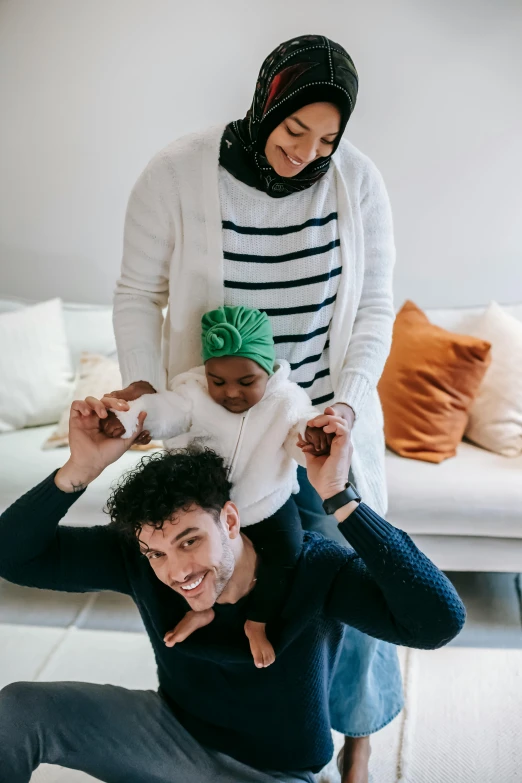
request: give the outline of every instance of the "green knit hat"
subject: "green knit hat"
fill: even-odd
[[[273,374],[275,359],[275,350],[272,332],[268,316],[259,310],[240,306],[224,306],[206,313],[202,316],[202,354],[204,363],[210,358],[233,355],[251,359],[261,366],[269,375]]]

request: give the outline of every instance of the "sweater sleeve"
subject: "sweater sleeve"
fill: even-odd
[[[55,472],[50,476],[11,505],[0,517],[0,576],[19,585],[70,592],[88,592],[108,590],[127,594],[131,593],[122,548],[118,534],[108,526],[86,528],[59,526],[59,522],[82,493],[63,493],[54,483]]]
[[[380,172],[371,163],[361,187],[361,209],[364,243],[364,276],[361,295],[350,341],[336,390],[335,402],[342,402],[351,406],[357,416],[363,407],[367,396],[376,387],[381,375],[390,349],[394,317],[392,278],[395,261],[395,251],[391,208],[385,185]]]
[[[162,367],[161,344],[163,320],[163,311],[168,301],[169,279],[169,266],[174,247],[174,227],[170,205],[174,197],[174,182],[165,160],[160,154],[153,159],[139,178],[131,193],[126,213],[121,274],[115,289],[113,322],[121,372],[124,387],[134,381],[146,380],[158,391],[165,387],[165,375]]]
[[[433,649],[443,646],[459,633],[465,623],[465,609],[451,582],[415,545],[407,534],[391,525],[362,503],[338,528],[356,551],[335,577],[326,604],[327,614],[370,635],[396,644],[423,649]]]

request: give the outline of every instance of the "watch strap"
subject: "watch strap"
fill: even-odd
[[[353,501],[361,502],[361,497],[354,485],[348,482],[344,490],[325,500],[322,505],[326,514],[332,515],[340,508]]]

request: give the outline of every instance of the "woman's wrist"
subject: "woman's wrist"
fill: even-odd
[[[343,402],[336,402],[332,407],[338,414],[342,416],[344,420],[348,422],[351,428],[354,425],[356,416],[354,411],[352,407],[348,404]]]

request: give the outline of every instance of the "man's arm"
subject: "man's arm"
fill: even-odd
[[[75,491],[63,491],[59,486],[62,481],[53,474],[18,500],[0,516],[0,576],[14,583],[26,586],[70,592],[83,592],[109,590],[124,593],[130,592],[121,546],[115,532],[106,526],[83,528],[58,526],[71,506],[83,494],[83,490]],[[86,477],[73,478],[75,488],[86,484]]]
[[[465,609],[451,583],[428,558],[424,556],[405,533],[393,527],[364,504],[352,500],[335,512],[342,533],[357,553],[350,556],[334,579],[325,606],[327,614],[368,634],[398,644],[421,648],[435,648],[444,645],[460,632],[465,620]],[[323,500],[334,497],[346,487],[352,451],[349,433],[349,425],[330,408],[325,413],[311,421],[310,426],[322,427],[325,432],[333,435],[329,456],[314,456],[311,447],[301,440],[300,445],[306,456],[309,480]]]
[[[423,649],[434,649],[445,645],[461,631],[465,620],[465,609],[454,587],[444,574],[418,549],[407,534],[388,523],[363,503],[341,509],[335,515],[340,521],[339,528],[356,552],[341,569],[334,580],[325,605],[326,614],[356,628],[365,633],[392,643]]]
[[[122,546],[113,530],[105,526],[90,528],[70,528],[57,526],[70,507],[91,482],[97,478],[109,464],[116,461],[130,446],[141,432],[145,415],[140,413],[139,427],[134,438],[126,440],[109,438],[100,431],[100,420],[107,416],[107,409],[97,399],[89,398],[85,401],[73,401],[69,425],[70,459],[56,474],[48,478],[17,501],[0,516],[0,576],[23,585],[67,591],[87,591],[110,590],[126,593],[130,590],[125,568]],[[112,406],[121,404],[115,399]]]

